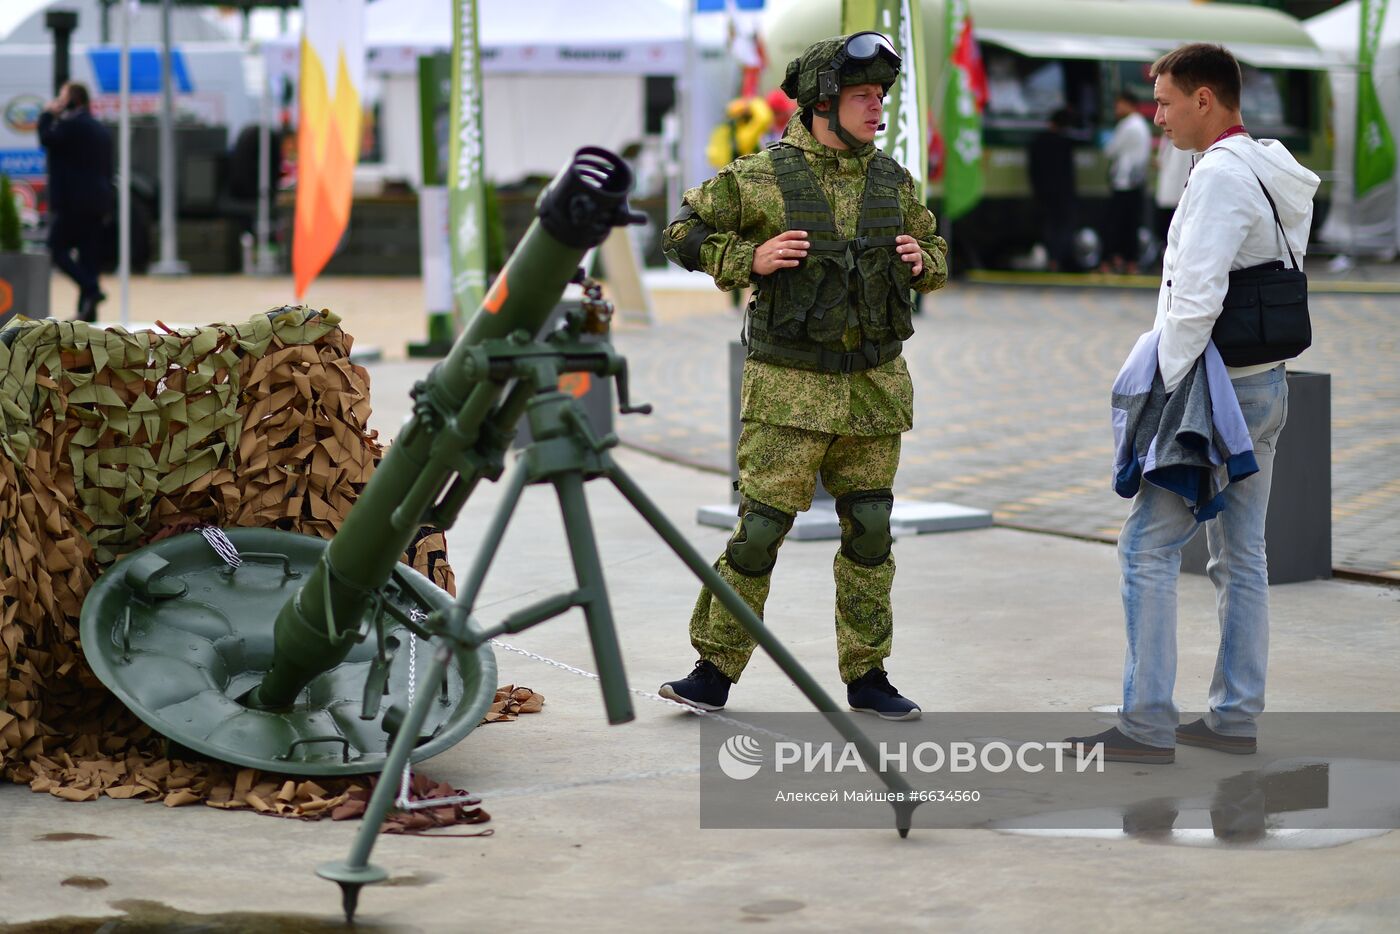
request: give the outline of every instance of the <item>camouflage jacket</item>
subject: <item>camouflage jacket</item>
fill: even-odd
[[[874,436],[908,431],[912,426],[913,388],[903,356],[875,368],[852,374],[814,372],[751,360],[746,361],[741,396],[741,418],[839,435]],[[713,178],[685,193],[684,200],[695,212],[687,219],[674,221],[664,232],[664,252],[674,262],[679,262],[676,250],[696,223],[715,229],[700,246],[701,267],[726,291],[750,286],[755,248],[787,229],[783,201],[767,150],[731,162]],[[855,236],[869,162],[876,150],[872,144],[853,151],[834,150],[818,142],[798,119],[790,121],[784,141],[801,149],[831,207],[839,238]],[[905,229],[923,248],[923,272],[910,283],[920,293],[943,287],[947,280],[946,243],[936,235],[936,219],[918,199],[913,179],[906,174],[900,197]],[[847,346],[854,349],[858,337],[854,328],[847,336]]]

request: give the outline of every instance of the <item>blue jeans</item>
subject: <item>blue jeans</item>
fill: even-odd
[[[1260,472],[1224,489],[1225,509],[1205,525],[1210,558],[1206,570],[1216,589],[1221,639],[1209,696],[1208,726],[1222,734],[1246,737],[1256,735],[1255,718],[1263,709],[1268,645],[1268,585],[1265,526],[1277,438],[1287,418],[1287,383],[1284,366],[1232,381],[1253,443]],[[1176,671],[1177,585],[1182,549],[1197,530],[1197,523],[1183,497],[1144,482],[1135,498],[1119,539],[1122,597],[1125,609],[1127,640],[1120,730],[1131,738],[1155,747],[1174,747],[1178,712],[1173,700]]]

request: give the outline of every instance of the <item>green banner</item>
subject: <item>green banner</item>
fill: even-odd
[[[454,331],[459,332],[466,318],[477,310],[484,294],[486,275],[486,230],[482,173],[483,149],[481,114],[481,73],[479,51],[478,7],[476,0],[454,0],[454,37],[452,59],[452,94],[450,110],[450,161],[448,174],[452,286],[457,321]]]
[[[1394,139],[1387,125],[1376,91],[1372,71],[1388,0],[1361,0],[1359,57],[1358,62],[1355,163],[1355,191],[1358,198],[1394,176],[1396,168],[1396,151]]]
[[[900,76],[887,95],[885,113],[885,128],[876,137],[875,144],[906,168],[915,180],[922,201],[927,183],[927,155],[926,104],[921,76],[925,74],[921,14],[921,4],[915,0],[842,0],[842,34],[871,30],[878,31],[890,39],[903,60]]]
[[[945,0],[944,64],[945,84],[941,120],[944,168],[943,175],[944,211],[948,222],[963,216],[981,200],[984,186],[981,116],[973,83],[983,81],[980,54],[972,34],[972,26],[967,0]]]
[[[447,170],[451,160],[449,148],[452,122],[451,108],[453,81],[453,60],[449,53],[443,52],[419,57],[418,64],[422,184],[428,186],[447,186]]]

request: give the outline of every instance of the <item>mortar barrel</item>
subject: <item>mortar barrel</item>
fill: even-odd
[[[289,707],[310,680],[340,663],[348,653],[368,608],[418,531],[416,523],[394,522],[394,515],[423,516],[457,474],[460,458],[445,457],[440,440],[450,421],[467,447],[474,443],[482,422],[492,413],[501,388],[475,374],[471,351],[483,342],[523,331],[533,337],[543,328],[587,251],[600,244],[613,228],[642,220],[628,209],[626,199],[632,180],[630,169],[619,157],[601,148],[582,148],[541,194],[537,216],[448,355],[428,376],[424,390],[428,404],[419,406],[382,461],[304,586],[282,609],[276,622],[273,664],[264,680],[243,699],[248,706],[269,709]],[[466,425],[455,415],[466,410],[476,421]]]

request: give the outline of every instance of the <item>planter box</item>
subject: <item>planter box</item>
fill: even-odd
[[[0,253],[0,326],[4,326],[16,313],[31,318],[37,319],[49,317],[50,259],[47,254],[22,253]]]

